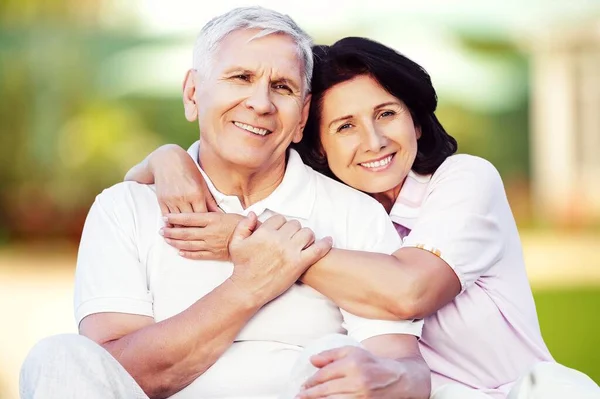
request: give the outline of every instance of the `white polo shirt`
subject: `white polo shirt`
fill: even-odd
[[[196,261],[183,258],[157,233],[164,224],[153,187],[125,181],[107,189],[96,198],[86,221],[78,255],[75,292],[75,313],[77,323],[90,314],[102,312],[120,312],[154,317],[157,322],[178,314],[226,280],[233,272],[233,264],[222,261]],[[275,398],[285,385],[298,354],[307,343],[326,334],[345,332],[360,342],[374,336],[393,333],[420,335],[423,321],[381,321],[364,319],[340,310],[334,303],[307,285],[297,283],[282,295],[262,308],[241,331],[233,344],[209,370],[173,397],[180,398]],[[225,212],[245,214],[253,210],[262,222],[275,213],[300,221],[303,226],[311,228],[317,237],[332,236],[336,247],[340,248],[391,254],[400,247],[401,241],[383,207],[370,197],[320,174],[303,164],[298,154],[290,149],[288,162],[282,183],[265,199],[243,209],[237,197],[221,194],[207,178],[207,183],[218,204]],[[190,155],[197,161],[198,147],[198,142],[190,148]]]

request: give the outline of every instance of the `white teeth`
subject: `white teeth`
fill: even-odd
[[[384,166],[390,163],[393,157],[393,154],[385,158],[384,159],[372,162],[362,163],[359,165],[369,168],[376,168]]]
[[[268,130],[259,128],[249,125],[238,122],[233,122],[236,126],[255,134],[259,135],[264,136],[270,132]]]

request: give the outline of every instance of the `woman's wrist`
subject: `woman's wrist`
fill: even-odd
[[[150,172],[155,176],[157,171],[164,169],[165,165],[169,165],[180,160],[183,156],[188,157],[187,151],[175,144],[167,144],[160,147],[149,155],[147,159],[147,167]]]

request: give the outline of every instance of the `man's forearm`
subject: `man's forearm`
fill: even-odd
[[[226,280],[223,284],[179,314],[163,321],[146,327],[103,345],[124,367],[134,378],[150,398],[160,398],[167,397],[179,391],[188,385],[215,363],[218,359],[231,345],[239,332],[253,315],[259,310],[262,304],[255,304],[230,281]]]

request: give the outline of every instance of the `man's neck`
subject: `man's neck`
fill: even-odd
[[[245,209],[255,203],[264,199],[270,195],[281,183],[285,174],[286,162],[286,158],[285,153],[282,158],[268,165],[265,165],[259,169],[244,169],[225,161],[204,146],[201,145],[199,150],[198,159],[200,165],[218,191],[226,195],[238,197],[243,208]]]

